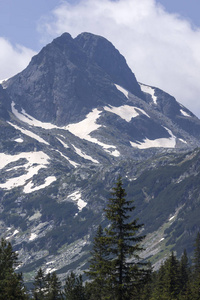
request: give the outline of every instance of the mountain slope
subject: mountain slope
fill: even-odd
[[[26,280],[32,280],[35,270],[41,266],[47,271],[56,269],[63,279],[68,270],[75,268],[81,272],[86,267],[92,238],[98,225],[107,226],[103,211],[110,194],[110,190],[117,178],[121,173],[129,197],[135,199],[136,215],[145,225],[144,230],[147,235],[145,244],[147,248],[146,257],[151,256],[153,263],[165,258],[164,246],[167,250],[174,249],[180,254],[184,245],[191,252],[190,243],[199,228],[199,222],[196,215],[199,210],[199,151],[194,148],[199,147],[200,120],[171,96],[160,89],[137,82],[136,78],[119,52],[110,42],[103,38],[89,33],[83,33],[74,39],[67,32],[43,48],[39,54],[33,57],[29,65],[24,71],[0,84],[0,170],[1,174],[0,187],[0,235],[11,241],[20,254],[21,269],[25,274]]]
[[[75,40],[83,49],[88,55],[90,59],[94,60],[95,63],[100,67],[111,77],[112,81],[121,86],[133,94],[143,99],[143,95],[141,91],[140,87],[134,75],[131,70],[126,63],[125,59],[113,45],[109,41],[104,38],[100,36],[94,35],[89,34],[91,33],[83,33],[78,35]]]

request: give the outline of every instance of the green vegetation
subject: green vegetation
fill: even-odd
[[[0,299],[3,300],[9,299],[10,300],[20,299],[19,300],[27,299],[27,297],[25,289],[23,282],[22,274],[16,273],[15,270],[18,264],[18,260],[16,252],[13,251],[11,244],[6,242],[6,240],[2,239],[1,238],[0,251]]]
[[[113,190],[105,211],[105,216],[107,220],[107,227],[103,229],[100,223],[94,238],[88,270],[85,272],[88,280],[84,284],[81,273],[78,275],[73,272],[66,274],[66,279],[63,287],[56,272],[45,274],[41,267],[35,276],[32,290],[27,291],[24,284],[22,273],[17,273],[18,259],[18,255],[12,248],[11,244],[2,238],[0,248],[0,300],[14,299],[51,300],[57,299],[68,300],[166,300],[196,300],[200,299],[200,235],[198,232],[194,245],[194,253],[191,265],[190,266],[186,250],[184,250],[180,260],[177,259],[176,254],[172,251],[170,256],[166,259],[157,271],[152,270],[150,263],[143,261],[139,255],[143,248],[141,245],[145,236],[141,235],[142,225],[129,213],[135,210],[134,201],[126,199],[126,192],[122,185],[121,177],[119,178]],[[170,230],[167,227],[162,230]]]
[[[91,263],[87,273],[92,281],[90,290],[92,290],[96,298],[103,299],[117,299],[121,300],[125,299],[129,299],[130,295],[136,293],[143,280],[144,282],[147,272],[144,268],[144,263],[142,263],[138,253],[143,250],[140,244],[144,237],[137,234],[142,226],[135,220],[130,221],[130,217],[129,213],[135,209],[133,202],[126,200],[126,194],[125,190],[122,186],[121,178],[119,178],[116,185],[113,189],[112,196],[109,201],[105,210],[106,217],[109,222],[109,226],[106,228],[104,233],[101,226],[98,228],[97,235],[94,240]],[[102,293],[101,297],[98,295]]]

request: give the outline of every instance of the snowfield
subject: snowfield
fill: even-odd
[[[87,160],[89,160],[93,162],[94,163],[98,163],[96,164],[100,163],[98,161],[94,159],[90,156],[86,154],[78,148],[73,145],[72,145],[74,148],[76,153],[80,156]]]
[[[73,166],[75,167],[75,168],[79,166],[79,164],[71,160],[61,152],[58,150],[54,150],[57,152],[64,158]]]
[[[70,124],[66,126],[62,127],[59,127],[50,123],[44,123],[32,117],[28,114],[22,109],[21,113],[16,110],[15,108],[15,104],[16,103],[12,102],[12,111],[13,113],[18,119],[31,126],[39,127],[41,128],[50,130],[51,129],[58,129],[67,130],[76,136],[82,139],[84,139],[90,142],[100,145],[105,151],[114,156],[120,156],[120,154],[116,149],[116,147],[112,145],[108,145],[101,142],[97,139],[90,136],[91,133],[101,127],[102,126],[96,123],[96,122],[102,112],[103,111],[97,110],[99,109],[94,109],[88,114],[84,120],[77,123]],[[29,136],[39,141],[48,145],[50,144],[43,139],[30,131],[23,129],[20,127],[9,122],[8,121],[9,124],[19,130],[24,134]],[[62,146],[66,147],[68,146],[63,144],[65,143],[59,139],[59,141],[64,145]]]
[[[172,136],[168,138],[161,138],[153,140],[147,139],[147,138],[142,142],[135,143],[131,141],[130,140],[130,144],[133,146],[131,147],[135,147],[139,149],[145,149],[154,147],[171,148],[175,148],[176,144],[176,138],[173,134],[170,129],[165,128],[169,133]]]
[[[87,204],[84,200],[81,199],[82,196],[80,191],[76,191],[74,192],[67,197],[70,198],[77,203],[77,205],[80,212]]]
[[[120,86],[116,84],[115,83],[116,88],[126,96],[127,99],[128,97],[129,92],[127,90]]]
[[[116,146],[103,143],[96,138],[91,134],[99,129],[104,125],[98,124],[98,120],[103,112],[107,112],[115,114],[127,122],[129,122],[134,118],[142,114],[146,115],[149,119],[150,117],[144,110],[137,107],[128,105],[124,105],[117,107],[109,105],[104,107],[100,109],[95,108],[85,116],[83,120],[79,122],[70,124],[66,126],[59,127],[50,123],[45,123],[38,120],[27,114],[23,108],[21,112],[19,112],[15,108],[15,104],[16,103],[12,102],[12,111],[15,116],[20,120],[31,126],[39,127],[47,130],[56,129],[66,130],[73,134],[81,139],[94,143],[102,147],[104,151],[115,157],[119,157],[121,153],[117,150]],[[153,140],[146,138],[141,142],[137,142],[130,141],[131,146],[140,149],[145,149],[155,147],[171,148],[175,148],[176,144],[176,138],[170,130],[166,128],[170,135],[170,138],[160,138]],[[9,122],[9,124],[22,132],[22,133],[31,137],[42,143],[49,145],[49,143],[42,138],[28,130],[22,128]],[[155,91],[152,87],[142,84],[140,84],[141,90],[146,93],[150,94],[153,100],[154,104],[157,104],[157,97],[154,95]],[[89,160],[95,163],[100,163],[89,155],[73,145],[72,146],[76,154],[87,160]],[[58,140],[66,149],[70,147],[68,145],[63,139],[66,138],[58,134]],[[115,83],[116,88],[121,92],[128,98],[128,91]],[[79,164],[71,160],[60,152],[61,151],[55,150],[60,153],[60,155],[66,159],[76,168]],[[183,116],[190,117],[182,108],[180,111]],[[15,141],[19,142],[24,141],[20,138]],[[62,139],[60,137],[60,136],[64,138]]]
[[[119,116],[126,121],[129,122],[131,121],[131,119],[136,117],[139,116],[139,112],[140,112],[150,118],[148,114],[143,110],[139,108],[133,106],[127,105],[122,105],[124,106],[117,107],[109,106],[105,106],[104,109],[105,110],[109,112],[113,113]]]
[[[30,182],[26,185],[25,185],[24,189],[24,193],[30,193],[35,191],[38,190],[42,189],[48,186],[52,183],[57,180],[55,176],[50,176],[46,178],[45,179],[45,183],[41,185],[37,186],[34,187],[33,183],[31,182]]]
[[[41,143],[43,143],[47,145],[49,145],[49,143],[44,140],[44,139],[32,132],[28,130],[22,128],[16,125],[11,123],[12,122],[8,122],[8,124],[10,124],[12,126],[16,129],[20,131],[24,134],[36,140]]]
[[[188,113],[181,109],[180,111],[183,116],[187,117],[191,117]]]
[[[146,93],[150,94],[153,100],[154,104],[157,104],[157,97],[155,95],[155,89],[154,89],[151,87],[140,83],[140,87],[143,92]]]
[[[47,168],[50,159],[48,155],[41,151],[37,151],[39,152],[25,152],[15,155],[9,155],[4,153],[0,153],[0,168],[2,169],[7,166],[11,163],[14,162],[16,165],[20,159],[26,159],[27,161],[28,162],[23,165],[19,165],[6,169],[9,171],[16,170],[16,168],[24,168],[24,174],[19,176],[14,177],[9,179],[4,183],[0,183],[0,188],[4,189],[9,190],[15,187],[25,186],[24,187],[24,192],[27,193],[43,188],[55,181],[57,179],[53,176],[47,177],[44,184],[33,188],[33,186],[32,181],[30,181],[33,176],[38,174],[39,170],[43,168]]]
[[[66,125],[66,129],[70,131],[73,134],[82,139],[84,139],[90,142],[100,145],[105,151],[114,156],[120,156],[120,155],[119,151],[117,151],[115,146],[102,143],[98,139],[91,137],[91,135],[90,134],[100,128],[102,125],[96,123],[102,112],[102,111],[99,110],[95,108],[88,114],[84,120],[77,123],[71,124],[67,126]]]
[[[28,124],[32,126],[44,128],[42,129],[49,129],[58,128],[58,127],[50,123],[48,123],[42,122],[38,120],[26,113],[24,109],[22,109],[21,113],[16,110],[15,108],[15,104],[13,101],[11,104],[12,112],[17,118],[23,122]]]

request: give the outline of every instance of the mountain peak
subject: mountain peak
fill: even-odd
[[[130,193],[138,205],[137,215],[145,225],[145,234],[149,232],[157,237],[156,248],[147,241],[152,256],[158,254],[163,245],[174,245],[174,239],[181,246],[188,242],[188,233],[197,230],[199,225],[198,195],[200,174],[200,150],[188,151],[200,146],[200,120],[171,96],[158,88],[138,83],[133,73],[127,64],[125,59],[111,43],[103,37],[88,33],[82,33],[74,39],[66,32],[42,49],[33,59],[25,70],[0,85],[0,170],[1,174],[0,187],[1,204],[0,209],[0,237],[13,241],[20,255],[21,267],[20,271],[26,270],[26,278],[33,276],[36,266],[48,271],[57,269],[62,278],[72,265],[80,271],[86,267],[85,263],[93,231],[101,222],[106,226],[101,214],[114,180],[121,174]],[[174,235],[176,227],[178,234]]]
[[[32,61],[26,69],[9,80],[7,84],[12,100],[18,103],[18,107],[25,109],[28,113],[41,120],[59,125],[65,125],[75,121],[80,120],[95,107],[101,107],[107,105],[120,106],[126,99],[122,93],[118,93],[114,84],[120,85],[137,96],[143,95],[133,73],[128,66],[124,58],[114,46],[107,39],[88,33],[83,33],[74,40],[69,33],[64,33],[42,49],[39,54],[33,57]]]
[[[59,41],[60,42],[64,42],[70,40],[72,41],[73,39],[71,35],[67,32],[64,33],[60,36],[54,39],[53,42],[54,43]]]
[[[112,43],[105,38],[104,37],[85,32],[77,36],[75,40],[81,46],[91,59],[93,59],[113,80],[117,84],[123,87],[129,91],[133,94],[143,99],[143,95],[134,74],[129,67],[125,59],[115,47]]]

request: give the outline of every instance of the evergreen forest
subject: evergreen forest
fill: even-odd
[[[177,258],[175,253],[171,252],[170,256],[165,260],[158,270],[154,270],[149,262],[142,259],[141,254],[143,250],[142,242],[145,237],[142,234],[143,225],[138,223],[138,219],[132,219],[130,213],[135,210],[134,201],[126,201],[126,192],[123,186],[120,176],[112,190],[111,196],[104,211],[105,217],[108,222],[108,226],[103,229],[100,223],[93,241],[90,259],[88,268],[84,275],[87,279],[83,281],[82,274],[77,274],[73,271],[67,275],[64,284],[60,282],[59,278],[55,272],[46,274],[40,267],[35,276],[32,289],[28,289],[25,284],[22,273],[17,272],[19,263],[18,259],[18,255],[13,249],[11,243],[1,238],[0,249],[0,300],[15,300],[19,299],[50,300],[58,299],[69,300],[172,300],[179,299],[196,300],[200,299],[200,233],[198,233],[194,242],[194,251],[192,261],[188,259],[186,250],[184,250],[180,259]]]

